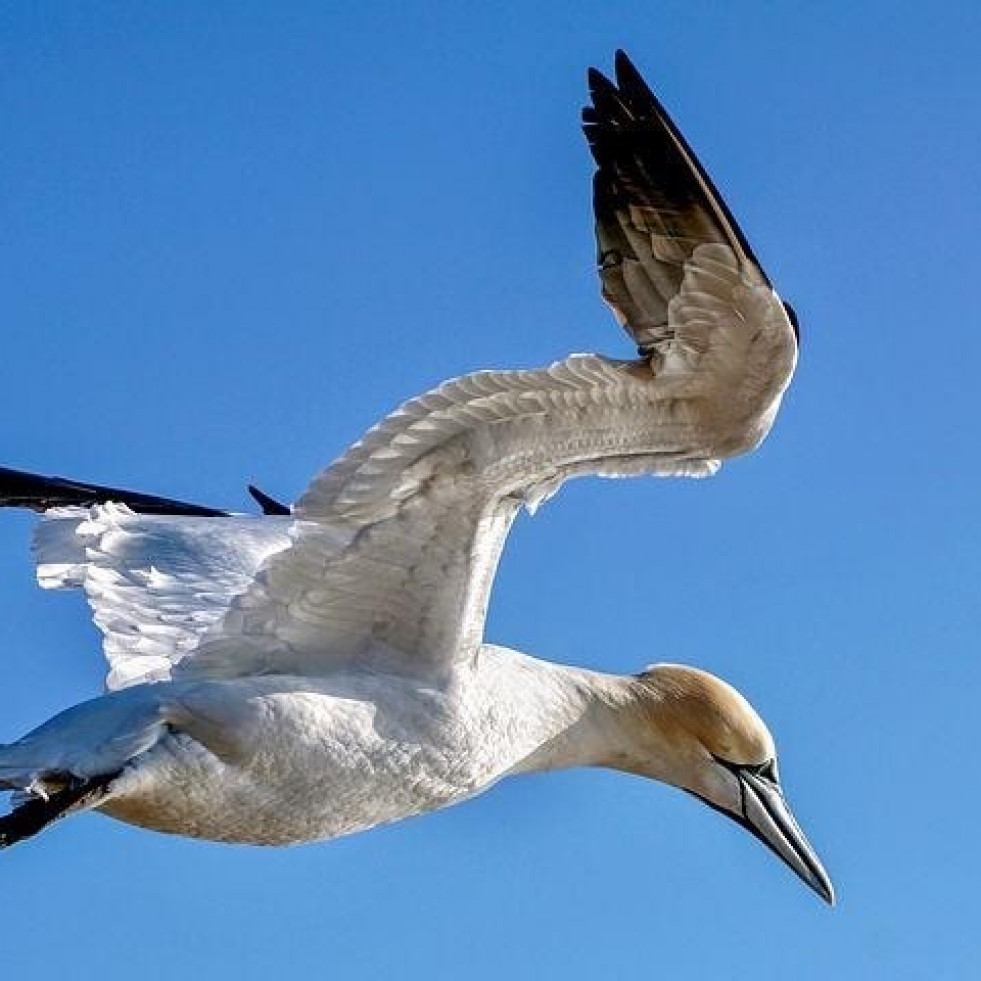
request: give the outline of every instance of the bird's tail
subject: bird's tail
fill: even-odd
[[[35,835],[60,818],[97,806],[108,794],[110,784],[118,775],[118,771],[83,780],[66,778],[67,782],[63,788],[54,792],[42,794],[18,793],[15,798],[15,805],[9,813],[0,817],[0,849],[9,847]]]
[[[155,686],[138,686],[114,692],[67,709],[15,742],[0,746],[0,790],[12,791],[11,811],[0,818],[0,849],[32,836],[60,817],[96,807],[117,789],[112,785],[132,761],[154,747],[168,732],[167,709],[160,701]]]

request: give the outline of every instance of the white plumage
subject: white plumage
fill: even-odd
[[[830,884],[792,819],[762,832],[747,815],[745,772],[773,767],[772,739],[745,700],[722,682],[690,669],[659,668],[625,679],[553,665],[483,642],[489,594],[505,537],[520,506],[532,509],[573,476],[705,476],[766,437],[793,371],[797,344],[788,314],[692,152],[624,56],[619,55],[617,88],[594,72],[585,128],[598,163],[595,200],[603,293],[641,349],[637,361],[578,354],[538,371],[485,371],[451,381],[402,405],[316,478],[286,516],[213,516],[138,513],[149,498],[118,492],[92,495],[93,506],[49,509],[34,541],[41,585],[83,588],[105,640],[108,694],[68,710],[16,743],[0,748],[0,783],[20,792],[6,840],[24,837],[61,813],[87,806],[146,827],[220,840],[275,844],[329,838],[468,798],[509,773],[577,764],[616,766],[683,786],[753,827],[822,894],[830,897]],[[37,478],[48,493],[5,500],[46,509],[59,485]],[[782,802],[774,770],[767,786]]]

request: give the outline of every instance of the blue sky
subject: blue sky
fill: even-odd
[[[232,848],[151,835],[89,814],[1,856],[6,970],[44,976],[265,978],[284,968],[313,977],[958,978],[977,968],[978,686],[977,376],[978,191],[981,14],[975,4],[619,3],[585,4],[37,3],[0,8],[0,462],[246,509],[245,480],[287,499],[384,411],[446,377],[481,367],[534,367],[578,349],[629,357],[631,348],[597,297],[589,200],[590,161],[577,125],[588,64],[610,69],[614,47],[626,47],[700,154],[803,328],[801,367],[769,442],[710,481],[581,481],[514,530],[499,573],[488,636],[551,659],[628,672],[656,660],[682,660],[720,673],[748,695],[776,733],[788,796],[839,887],[840,906],[829,911],[751,837],[681,793],[621,774],[581,771],[518,779],[458,808],[334,843],[291,850]],[[80,599],[37,591],[28,557],[30,515],[4,514],[0,523],[0,740],[99,690],[104,672],[96,635]]]

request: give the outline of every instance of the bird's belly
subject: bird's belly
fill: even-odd
[[[402,731],[359,716],[359,705],[312,705],[307,694],[299,707],[291,701],[263,705],[257,723],[240,724],[230,744],[220,744],[217,754],[186,732],[171,733],[136,761],[121,775],[100,811],[122,821],[155,830],[218,841],[259,844],[291,844],[328,839],[442,807],[472,795],[488,782],[486,773],[475,773],[468,747],[461,745],[452,726],[443,728],[437,739],[429,732]]]

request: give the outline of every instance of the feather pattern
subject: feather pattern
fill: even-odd
[[[583,110],[584,131],[597,165],[593,189],[599,269],[603,295],[622,325],[635,340],[641,353],[652,353],[661,342],[672,337],[677,326],[671,314],[670,302],[680,289],[692,255],[709,242],[726,248],[740,267],[762,284],[770,285],[732,213],[677,127],[625,54],[619,50],[616,57],[616,84],[593,68],[588,75],[593,104]]]
[[[481,371],[450,381],[403,404],[317,477],[291,510],[277,503],[268,519],[149,517],[110,505],[44,522],[38,536],[39,574],[44,585],[83,586],[106,638],[110,688],[169,677],[240,677],[254,675],[324,675],[354,666],[440,682],[479,651],[491,585],[508,530],[521,506],[533,510],[571,476],[711,475],[722,460],[754,448],[768,432],[794,367],[797,346],[788,316],[725,204],[676,127],[622,52],[617,55],[615,84],[593,69],[589,76],[593,105],[584,111],[585,130],[597,165],[594,199],[603,293],[642,351],[637,361],[617,361],[596,355],[574,355],[539,371]]]
[[[703,475],[717,466],[697,432],[698,420],[683,399],[659,397],[659,387],[645,362],[617,362],[595,356],[575,356],[541,371],[476,373],[447,383],[399,408],[315,480],[293,509],[297,519],[291,548],[265,564],[248,590],[234,601],[227,617],[182,666],[182,674],[325,673],[357,662],[377,669],[439,677],[457,660],[471,658],[480,643],[491,584],[506,534],[521,504],[534,507],[569,477],[589,473],[618,476],[636,473]]]
[[[110,668],[105,685],[111,690],[169,678],[174,665],[197,646],[206,630],[224,615],[234,596],[245,590],[264,558],[289,544],[289,519],[236,516],[219,518],[141,515],[124,505],[111,503],[90,508],[61,508],[50,511],[36,529],[34,543],[38,580],[43,588],[83,588],[92,607],[96,624],[104,636],[104,650]]]

